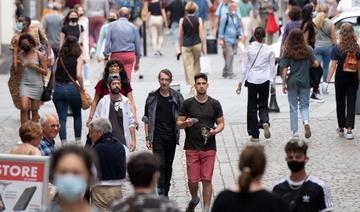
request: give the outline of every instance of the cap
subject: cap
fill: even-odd
[[[119,74],[111,74],[108,76],[107,83],[110,84],[114,81],[120,81],[121,83],[121,79]]]

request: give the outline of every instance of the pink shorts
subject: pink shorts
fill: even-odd
[[[214,150],[203,151],[191,150],[186,150],[186,157],[187,171],[188,179],[189,183],[197,183],[201,181],[207,181],[211,182],[212,180],[213,173],[215,160],[216,156],[216,151]]]

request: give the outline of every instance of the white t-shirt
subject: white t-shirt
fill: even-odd
[[[343,13],[351,10],[352,8],[352,0],[341,0],[338,5],[337,7],[337,11],[340,11],[338,12]]]

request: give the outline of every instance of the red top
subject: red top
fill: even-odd
[[[99,95],[100,99],[104,96],[110,93],[110,92],[106,85],[105,86],[103,80],[100,80],[95,87],[95,93]],[[129,86],[125,89],[126,88],[121,88],[120,93],[125,96],[127,97],[127,96],[131,91],[132,93],[132,89],[130,83]]]

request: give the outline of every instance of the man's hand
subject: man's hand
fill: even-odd
[[[146,141],[146,147],[149,149],[147,150],[152,150],[152,144],[148,141]]]
[[[136,150],[136,141],[135,140],[131,140],[129,147],[130,152],[132,152]]]
[[[134,70],[137,71],[139,70],[139,63],[136,63],[134,67]]]
[[[192,127],[193,123],[192,119],[191,118],[187,118],[184,122],[187,128],[188,127]]]
[[[215,136],[217,133],[215,129],[210,129],[209,134],[209,136]]]

